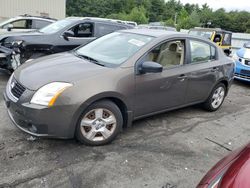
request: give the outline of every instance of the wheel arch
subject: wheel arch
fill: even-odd
[[[72,123],[70,127],[71,127],[72,134],[75,134],[76,127],[79,122],[80,117],[85,110],[91,105],[96,102],[104,100],[108,100],[113,102],[113,103],[117,105],[121,112],[123,117],[123,124],[122,128],[125,128],[131,125],[133,119],[131,105],[129,105],[129,103],[125,98],[125,97],[118,93],[114,92],[107,92],[99,94],[98,94],[90,98],[81,104],[80,106],[74,115]]]

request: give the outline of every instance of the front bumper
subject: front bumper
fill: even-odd
[[[10,118],[16,127],[25,132],[31,135],[39,137],[62,138],[73,138],[74,136],[76,121],[75,123],[74,118],[75,106],[71,105],[66,105],[50,107],[50,108],[38,105],[31,104],[25,100],[29,101],[30,96],[35,92],[26,90],[18,101],[14,100],[7,88],[3,95],[7,109],[8,114]]]
[[[236,60],[235,74],[234,78],[236,79],[250,82],[250,66],[244,65],[237,61]]]

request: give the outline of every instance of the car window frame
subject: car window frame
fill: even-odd
[[[141,73],[139,71],[139,66],[144,62],[143,59],[144,59],[146,55],[147,56],[149,52],[153,50],[155,48],[162,45],[162,44],[173,41],[178,40],[183,40],[185,44],[184,47],[184,58],[183,62],[184,61],[182,65],[178,65],[171,67],[163,67],[163,68],[162,72],[163,71],[179,68],[185,66],[187,63],[187,54],[188,56],[187,51],[188,53],[187,48],[187,38],[183,37],[176,37],[169,39],[169,38],[162,41],[154,45],[146,52],[140,57],[138,59],[135,63],[135,73],[136,75],[140,75]],[[157,63],[156,61],[155,63]]]
[[[2,26],[3,29],[7,29],[8,25],[11,24],[12,24],[14,27],[13,22],[23,21],[24,19],[25,23],[25,28],[17,28],[13,27],[13,29],[16,29],[29,30],[33,28],[27,28],[29,20],[30,21],[32,22],[34,20],[31,19],[23,18],[20,19],[17,19],[6,24]],[[32,24],[31,22],[31,27],[32,25]]]
[[[91,23],[93,26],[93,36],[89,37],[67,37],[70,39],[78,39],[76,40],[83,39],[94,39],[96,38],[95,33],[95,22],[91,21],[87,20],[89,21],[78,22],[71,25],[66,28],[62,31],[60,35],[61,35],[61,38],[65,38],[63,36],[64,32],[68,31],[74,27],[80,24],[89,23]]]
[[[113,27],[122,27],[124,28],[114,30],[110,33],[120,30],[128,29],[127,28],[124,24],[124,26],[119,24],[117,24],[113,22],[106,22],[96,21],[95,24],[95,29],[94,34],[96,37],[100,37],[104,35],[99,36],[98,34],[97,36],[98,32],[98,24],[101,24]],[[105,35],[107,35],[106,33]]]
[[[213,43],[209,42],[211,41],[206,41],[196,38],[188,38],[187,41],[187,55],[188,57],[186,65],[195,65],[207,63],[215,61],[219,60],[218,59],[218,51],[217,46]],[[207,44],[210,46],[210,59],[211,57],[211,47],[214,47],[215,49],[215,59],[211,59],[206,61],[202,61],[194,63],[191,63],[191,45],[190,41],[195,41]]]
[[[44,27],[46,27],[48,25],[54,23],[48,20],[42,19],[32,19],[32,28],[30,29],[38,30],[43,28],[43,27],[39,28],[33,28],[33,21],[36,25],[37,23],[37,21],[49,23],[45,26]]]

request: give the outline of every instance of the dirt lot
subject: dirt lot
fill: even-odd
[[[214,113],[209,113],[204,111],[197,106],[183,109],[159,115],[135,122],[132,127],[126,130],[110,145],[99,147],[87,147],[78,143],[73,140],[56,140],[40,139],[33,141],[29,139],[31,137],[16,128],[10,121],[7,115],[2,97],[0,99],[0,187],[21,187],[25,188],[34,187],[69,187],[100,188],[108,187],[121,188],[135,187],[156,188],[190,188],[195,187],[204,174],[220,159],[229,152],[226,148],[233,149],[248,142],[250,133],[250,84],[238,82],[235,82],[230,91],[229,95],[226,99],[224,104],[220,110]],[[0,72],[0,93],[2,93],[6,84],[8,77]],[[210,141],[210,139],[226,147],[224,148]]]

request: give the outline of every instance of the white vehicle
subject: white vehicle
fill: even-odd
[[[56,21],[56,19],[49,18],[45,17],[39,17],[27,15],[23,15],[21,16],[20,16],[4,20],[5,21],[0,22],[0,34],[2,34],[10,32],[19,32],[30,31],[40,29]]]

